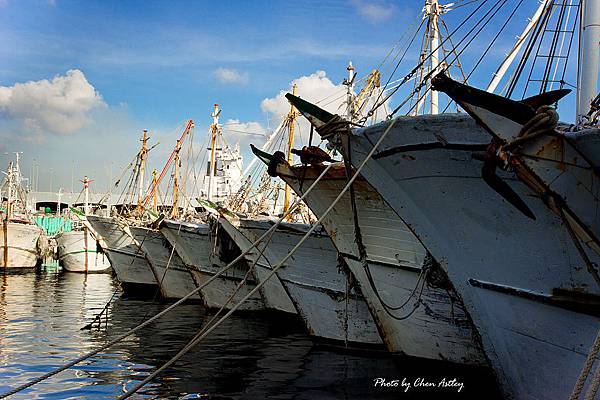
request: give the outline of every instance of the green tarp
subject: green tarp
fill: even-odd
[[[47,236],[52,236],[62,231],[67,232],[71,232],[72,228],[71,220],[63,217],[35,217],[35,223],[39,226],[44,229]]]

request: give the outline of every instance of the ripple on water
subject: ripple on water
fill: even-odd
[[[391,399],[399,397],[396,391],[372,391],[372,379],[381,376],[392,378],[408,374],[428,374],[432,365],[417,366],[379,355],[349,354],[315,346],[297,325],[259,315],[234,315],[185,356],[139,392],[136,398],[185,399],[339,399]],[[0,393],[28,381],[103,344],[168,306],[134,299],[119,299],[112,304],[108,319],[103,321],[103,330],[82,330],[106,304],[116,289],[116,283],[109,274],[39,273],[30,272],[0,276]],[[207,316],[197,304],[184,304],[112,348],[17,395],[16,399],[113,399],[144,379],[152,370],[166,361],[187,343],[207,320]]]

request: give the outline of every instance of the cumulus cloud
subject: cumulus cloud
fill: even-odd
[[[254,144],[255,146],[260,147],[265,143],[268,134],[267,129],[258,122],[253,121],[243,122],[237,119],[228,119],[222,126],[223,135],[228,143],[233,146],[239,143],[242,152],[247,153],[250,144]]]
[[[296,95],[310,102],[315,104],[333,114],[337,114],[342,116],[346,116],[347,102],[346,96],[347,88],[344,84],[336,84],[329,79],[325,71],[316,71],[315,73],[295,79],[291,82],[290,89],[280,91],[277,95],[271,98],[264,99],[261,103],[261,109],[266,112],[272,115],[277,124],[290,112],[290,104],[285,97],[285,93],[290,93],[293,83],[297,85]],[[301,131],[297,134],[298,146],[307,144],[310,130],[310,126],[307,120],[303,117],[298,117],[298,123]],[[363,110],[370,110],[374,104],[375,96],[368,98]],[[381,112],[376,115],[378,121],[385,117],[385,113]],[[384,111],[389,105],[389,101],[384,104]],[[355,87],[356,90],[360,90],[360,87]]]
[[[393,5],[380,2],[375,2],[367,0],[351,0],[356,9],[359,15],[360,15],[367,20],[373,23],[380,22],[390,18],[395,10],[395,8]]]
[[[335,84],[327,77],[326,72],[321,70],[307,76],[303,76],[293,80],[292,83],[297,85],[297,96],[301,97],[306,100],[317,104],[321,107],[333,113],[343,113],[342,107],[344,107],[346,87],[340,84]],[[277,118],[281,118],[290,111],[290,105],[284,95],[292,90],[281,90],[275,97],[264,99],[261,103],[261,109],[265,112],[271,113]]]
[[[249,79],[248,72],[241,73],[234,69],[226,68],[221,68],[215,69],[214,73],[215,77],[222,83],[229,84],[247,84]]]
[[[87,125],[91,121],[89,113],[94,109],[106,106],[101,96],[89,82],[79,69],[70,70],[63,76],[56,76],[50,80],[31,81],[24,83],[18,83],[11,87],[0,86],[0,111],[10,119],[20,124],[23,128],[37,133],[48,132],[59,134],[69,134]]]
[[[346,87],[341,84],[335,84],[328,78],[325,71],[317,71],[310,75],[297,78],[292,81],[290,87],[297,84],[296,95],[310,102],[314,103],[328,111],[334,114],[344,115],[346,107]],[[290,104],[284,96],[293,90],[289,89],[280,91],[277,95],[271,98],[264,99],[261,103],[261,109],[265,112],[270,113],[277,124],[290,112]],[[297,120],[300,129],[296,133],[296,139],[297,147],[308,142],[310,126],[304,117],[299,117]]]

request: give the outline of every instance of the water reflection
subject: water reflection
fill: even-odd
[[[373,378],[380,377],[395,378],[426,376],[432,377],[462,374],[468,389],[454,398],[466,398],[468,394],[494,391],[490,378],[426,363],[380,355],[349,354],[322,347],[315,347],[299,326],[288,321],[256,314],[234,315],[197,347],[140,392],[137,398],[162,398],[259,399],[322,399],[421,398],[435,393],[416,392],[404,393],[397,389],[373,389]],[[105,305],[118,287],[109,274],[39,273],[0,274],[0,392],[25,382],[101,345],[163,309],[167,305],[133,299],[119,299],[111,304],[109,315],[102,330],[82,330]],[[209,317],[197,304],[184,304],[146,328],[105,352],[14,397],[23,399],[114,398],[144,378],[152,369],[168,360],[195,334]],[[450,399],[452,392],[439,393]]]

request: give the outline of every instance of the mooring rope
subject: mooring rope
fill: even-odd
[[[271,270],[267,276],[222,317],[202,334],[192,341],[169,360],[124,394],[117,399],[122,400],[129,398],[164,370],[174,363],[215,329],[219,326],[230,316],[247,300],[263,286],[284,264],[310,236],[317,226],[320,226],[322,222],[344,195],[349,188],[358,177],[361,171],[383,141],[398,119],[394,119],[374,145],[345,186],[332,203],[321,216],[309,229],[296,245],[291,249],[289,253],[280,260]],[[329,164],[314,182],[309,189],[312,189],[323,177],[332,164]],[[299,199],[301,200],[307,195],[308,191]]]
[[[19,392],[45,380],[95,355],[119,342],[148,325],[181,304],[215,280],[240,260],[247,254],[284,221],[304,199],[329,170],[331,167],[331,163],[324,170],[314,183],[308,188],[304,195],[299,198],[291,205],[290,209],[281,216],[272,227],[268,230],[248,248],[227,265],[218,271],[207,281],[201,286],[195,289],[159,313],[95,350],[64,364],[58,368],[21,385],[4,393],[0,394],[0,399],[13,395]]]
[[[569,396],[569,400],[578,400],[584,387],[586,380],[587,380],[600,349],[600,329],[596,336],[595,340],[585,361],[584,365],[580,374],[576,382],[570,397]],[[598,385],[600,382],[600,374],[598,369],[594,376],[594,380],[596,385],[594,393],[598,390]],[[588,395],[593,388],[592,382],[588,391]],[[593,398],[595,394],[592,395],[589,399],[594,399]],[[586,396],[585,400],[587,400],[589,396]]]

